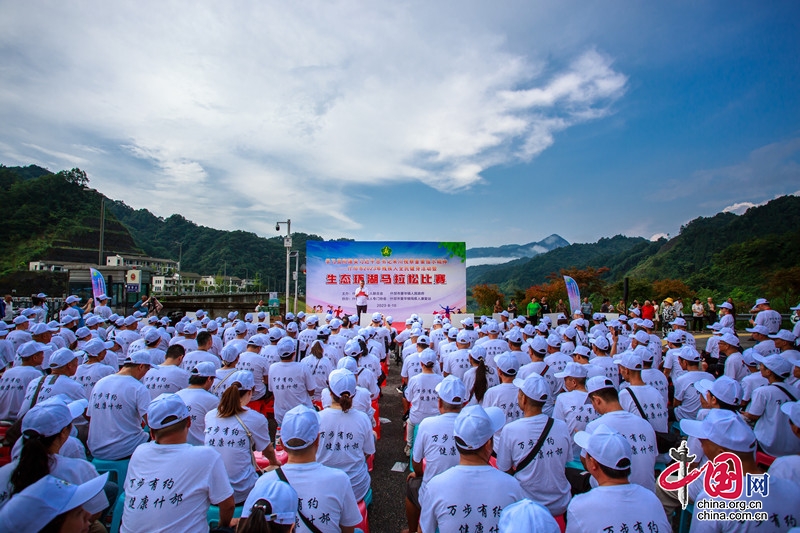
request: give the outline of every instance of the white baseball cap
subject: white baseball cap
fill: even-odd
[[[548,346],[552,347],[553,348],[560,348],[562,342],[562,338],[558,335],[554,333],[551,333],[547,338],[546,342]]]
[[[560,533],[560,527],[548,509],[538,503],[526,498],[507,506],[502,510],[498,524],[499,530],[504,533],[528,533],[532,532],[543,533]]]
[[[248,370],[237,370],[230,376],[229,381],[231,383],[237,382],[240,383],[240,390],[244,390],[247,391],[252,390],[255,386],[254,376],[252,372]]]
[[[742,396],[742,389],[740,384],[735,380],[727,376],[721,376],[713,381],[705,379],[699,380],[692,385],[703,395],[709,392],[720,401],[730,405],[737,406],[741,402]]]
[[[8,502],[0,511],[0,530],[18,533],[35,533],[39,531],[55,518],[60,515],[85,504],[100,493],[103,489],[108,479],[108,472],[79,485],[74,485],[48,474],[15,495]]]
[[[50,437],[57,434],[83,414],[88,406],[88,400],[84,399],[72,401],[65,395],[56,395],[39,402],[24,415],[21,427],[22,434],[31,429],[43,437]]]
[[[781,405],[781,409],[783,413],[787,415],[791,421],[795,426],[800,427],[800,400],[795,402],[786,402]]]
[[[81,298],[75,295],[70,295],[65,299],[65,303],[68,304],[77,303],[75,302],[80,302]]]
[[[548,341],[542,336],[537,336],[529,339],[527,341],[533,351],[540,355],[545,355],[547,351]]]
[[[671,324],[670,325],[684,326],[688,326],[686,320],[682,317],[677,317],[676,319],[669,323]]]
[[[320,421],[318,413],[314,410],[302,405],[298,405],[287,412],[284,416],[281,426],[281,439],[285,448],[292,450],[301,450],[306,448],[316,440],[319,434]],[[294,439],[302,440],[302,444],[297,446],[291,446],[286,443]]]
[[[29,341],[24,343],[18,347],[16,353],[22,358],[27,358],[44,351],[46,349],[46,345],[35,341]]]
[[[625,352],[620,359],[614,359],[614,363],[619,365],[625,368],[630,370],[639,371],[643,370],[643,362],[641,356],[633,352]]]
[[[720,341],[735,347],[739,347],[739,341],[738,337],[734,334],[730,333],[726,333],[721,336]]]
[[[576,355],[581,356],[587,358],[589,358],[591,351],[588,347],[583,345],[578,345],[574,350],[572,355],[574,356]]]
[[[354,373],[358,371],[357,361],[352,357],[345,355],[337,361],[337,368],[344,368],[349,370]]]
[[[162,394],[150,402],[147,412],[147,420],[150,428],[156,430],[162,429],[184,420],[190,416],[188,408],[182,398],[176,394]]]
[[[469,450],[476,450],[486,444],[505,424],[505,415],[502,409],[492,406],[485,409],[479,405],[472,405],[464,408],[458,415],[454,424],[454,435],[459,447]]]
[[[268,514],[264,508],[264,521],[287,525],[295,524],[299,502],[297,492],[289,484],[278,479],[265,482],[258,483],[252,490],[248,498],[255,502],[252,508],[242,510],[242,518],[248,518],[253,510],[262,505],[259,501],[264,500],[268,502],[270,511]]]
[[[791,343],[795,343],[796,337],[792,332],[785,329],[780,329],[777,333],[773,335],[769,335],[769,338],[774,339],[778,339],[786,341]]]
[[[609,342],[605,336],[598,336],[591,339],[590,343],[596,346],[599,350],[603,351],[607,351],[610,347]]]
[[[574,441],[593,458],[602,465],[615,470],[624,470],[630,468],[632,463],[632,453],[630,445],[623,435],[604,424],[599,424],[592,434],[582,430],[575,434]]]
[[[505,374],[511,376],[516,375],[516,374],[520,367],[519,359],[512,353],[507,351],[500,354],[495,357],[495,362],[499,370],[500,370]]]
[[[679,358],[692,362],[698,362],[701,360],[701,356],[699,352],[695,348],[691,346],[683,346],[678,352]]]
[[[50,356],[48,368],[53,369],[64,367],[76,359],[77,359],[77,355],[71,350],[67,348],[61,348],[54,351]]]
[[[466,387],[463,381],[455,375],[451,374],[444,378],[440,383],[436,385],[435,390],[444,403],[453,404],[460,404],[467,400],[467,394]]]
[[[751,328],[745,328],[747,332],[756,333],[767,336],[769,335],[769,332],[768,328],[762,325],[755,325]]]
[[[739,452],[756,452],[756,438],[753,431],[739,414],[726,410],[720,409],[711,409],[703,421],[685,419],[681,420],[680,425],[682,431],[690,436],[711,441],[723,448]]]
[[[587,380],[586,384],[587,392],[587,396],[585,402],[586,404],[591,403],[590,395],[595,392],[607,388],[615,389],[615,386],[612,380],[607,377],[603,376],[593,376]]]
[[[550,387],[546,380],[540,375],[534,372],[524,379],[517,378],[512,381],[514,385],[523,392],[523,394],[532,400],[540,402],[546,402],[551,393]]]
[[[133,353],[129,353],[122,364],[144,364],[152,366],[153,365],[152,360],[150,356],[149,351],[145,350],[141,350]]]
[[[197,363],[190,373],[194,376],[207,377],[216,377],[216,367],[212,362],[208,361],[202,361]]]
[[[587,365],[583,365],[575,362],[568,362],[562,372],[554,373],[554,377],[559,379],[563,379],[567,377],[578,378],[586,378],[588,375],[588,370]]]
[[[356,377],[353,372],[345,368],[338,368],[331,372],[328,379],[329,387],[330,391],[339,398],[345,392],[349,393],[351,397],[355,395],[356,391]]]
[[[754,359],[779,376],[785,378],[789,376],[792,372],[793,364],[779,354],[773,354],[768,356],[754,355]]]

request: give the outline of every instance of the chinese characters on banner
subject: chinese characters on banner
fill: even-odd
[[[342,308],[345,313],[355,314],[355,289],[363,280],[368,297],[367,304],[368,313],[378,312],[393,316],[395,327],[399,326],[413,313],[443,313],[444,308],[457,313],[466,312],[466,262],[465,243],[412,242],[335,242],[307,241],[307,312],[321,313]]]

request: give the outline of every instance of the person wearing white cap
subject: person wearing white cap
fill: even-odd
[[[751,325],[761,325],[765,326],[770,334],[775,334],[780,330],[782,321],[780,313],[772,309],[768,300],[764,298],[758,298],[750,313],[756,312],[755,318],[750,320]]]
[[[749,403],[752,396],[752,392],[757,388],[769,384],[768,380],[761,375],[758,361],[753,357],[759,353],[754,348],[748,348],[742,354],[744,367],[748,370],[748,375],[743,378],[740,383],[742,390],[741,400],[744,404]]]
[[[776,346],[780,350],[782,357],[791,361],[796,361],[800,360],[800,352],[794,348],[797,338],[797,336],[789,330],[781,329],[775,334],[769,336],[769,338],[773,340]]]
[[[767,453],[774,456],[779,456],[800,453],[800,441],[793,436],[785,414],[780,408],[781,404],[800,399],[800,390],[796,387],[788,384],[784,381],[792,374],[793,364],[777,354],[766,357],[758,355],[753,358],[761,364],[761,374],[769,381],[769,385],[754,390],[750,402],[744,410],[743,415],[748,421],[755,423],[754,431],[760,447]]]
[[[216,370],[216,377],[214,383],[211,388],[210,392],[221,398],[225,390],[230,385],[230,379],[237,370],[236,367],[239,357],[239,350],[237,345],[226,345],[223,349],[221,354],[222,366]]]
[[[9,332],[7,324],[4,321],[0,320],[0,369],[5,369],[10,364],[14,362],[15,354],[15,350],[13,344],[9,341],[6,338]]]
[[[497,322],[491,322],[488,329],[489,333],[488,336],[489,340],[480,345],[486,350],[486,364],[494,369],[496,366],[494,362],[496,356],[509,350],[510,348],[508,341],[500,336],[501,328]]]
[[[559,516],[565,512],[571,496],[570,485],[565,475],[566,463],[572,459],[571,447],[572,443],[569,430],[563,421],[551,418],[542,413],[542,409],[551,393],[550,386],[543,377],[537,374],[532,374],[523,380],[518,378],[512,382],[519,389],[517,401],[523,412],[523,418],[505,424],[496,440],[497,468],[514,476],[520,483],[527,497],[546,506],[553,516]]]
[[[117,324],[118,328],[115,334],[114,339],[122,348],[121,356],[124,358],[127,357],[129,348],[133,342],[142,338],[138,331],[139,320],[131,315],[122,319],[122,325]]]
[[[189,374],[188,386],[176,393],[185,403],[190,413],[191,421],[187,438],[188,443],[197,446],[204,446],[205,436],[205,414],[219,406],[219,398],[209,392],[216,375],[216,370],[213,364],[209,362],[199,362]]]
[[[243,510],[241,518],[237,527],[237,533],[289,533],[294,530],[297,519],[297,513],[300,503],[297,493],[288,483],[279,480],[260,485],[252,494],[255,501],[252,508]]]
[[[599,425],[606,425],[622,434],[629,443],[631,450],[635,449],[636,453],[632,457],[630,480],[654,492],[655,485],[654,467],[658,453],[655,432],[652,425],[637,414],[633,414],[623,409],[619,400],[619,394],[610,379],[598,375],[587,380],[588,401],[600,416],[587,425],[586,431],[592,434]]]
[[[304,405],[312,408],[312,398],[314,393],[315,385],[310,369],[307,365],[294,360],[296,353],[296,345],[293,339],[284,336],[278,343],[277,348],[280,361],[272,365],[269,370],[269,387],[274,395],[274,401],[275,417],[280,427],[284,414],[293,407],[297,405]]]
[[[696,419],[701,406],[700,393],[694,385],[697,381],[704,380],[714,381],[713,375],[700,369],[701,356],[692,346],[683,346],[677,353],[680,366],[684,372],[674,380],[674,395],[673,402],[674,418],[678,421],[685,419]]]
[[[421,363],[421,353],[428,351],[434,351],[429,348],[430,342],[428,337],[424,335],[419,335],[416,341],[415,347],[415,351],[411,352],[407,355],[404,355],[404,359],[400,374],[403,388],[409,383],[410,379],[422,372]],[[434,354],[435,370],[436,374],[441,372],[435,353]],[[442,358],[447,357],[444,354]]]
[[[22,407],[28,385],[33,381],[42,378],[42,371],[37,368],[43,363],[45,345],[32,340],[21,345],[16,351],[17,355],[21,358],[23,364],[8,369],[0,377],[0,420],[17,420],[19,411]]]
[[[404,392],[404,396],[410,406],[409,417],[407,422],[405,454],[409,456],[413,440],[414,427],[426,418],[438,414],[438,398],[435,392],[435,388],[443,379],[442,375],[435,372],[436,356],[432,349],[424,349],[418,355],[421,372],[411,377]]]
[[[208,331],[201,331],[197,336],[198,347],[196,351],[189,352],[185,355],[180,367],[184,369],[190,371],[201,362],[208,362],[215,366],[215,370],[221,367],[220,357],[211,352],[213,345],[213,335]]]
[[[248,371],[238,370],[229,378],[230,383],[223,394],[218,407],[205,414],[205,445],[216,449],[222,457],[234,492],[234,498],[237,504],[242,504],[258,477],[252,450],[261,451],[273,466],[278,464],[273,445],[270,439],[268,424],[265,416],[247,407],[251,400],[254,387],[253,375]]]
[[[479,405],[465,407],[454,421],[454,437],[459,455],[459,464],[439,474],[429,481],[421,505],[422,510],[420,523],[421,533],[433,533],[437,530],[444,532],[471,531],[496,531],[501,510],[511,504],[524,498],[524,492],[518,481],[511,476],[489,465],[495,433],[503,427],[505,420],[504,411],[495,407],[484,408]]]
[[[13,319],[14,329],[7,334],[6,339],[13,344],[15,351],[23,344],[32,340],[31,333],[28,331],[30,323],[29,319],[23,315],[19,315]]]
[[[500,384],[490,388],[486,392],[481,405],[485,407],[492,406],[501,408],[506,417],[506,423],[521,418],[523,414],[521,409],[517,401],[518,389],[512,382],[516,378],[520,367],[518,359],[510,352],[506,352],[496,357],[496,361]]]
[[[467,330],[458,331],[456,342],[457,350],[448,353],[443,359],[442,369],[444,377],[451,374],[462,379],[464,374],[470,367],[468,350],[470,346],[470,340]]]
[[[143,384],[148,388],[152,400],[164,393],[174,393],[188,386],[189,376],[189,372],[180,367],[186,351],[182,345],[178,344],[168,347],[163,363],[152,366],[142,380]]]
[[[84,460],[61,455],[62,449],[69,439],[73,420],[82,416],[87,404],[86,400],[79,400],[67,403],[65,397],[51,397],[38,404],[26,414],[22,420],[19,457],[0,469],[0,507],[15,495],[45,476],[49,474],[74,484],[84,483],[99,476],[91,463]],[[98,514],[109,506],[105,495],[100,493],[87,504],[87,510],[92,514]]]
[[[616,359],[615,363],[619,364],[621,377],[628,383],[619,390],[619,400],[622,408],[629,412],[640,416],[649,422],[655,431],[666,432],[668,427],[668,413],[666,404],[661,393],[653,387],[645,383],[642,379],[643,362],[641,356],[634,351],[624,353],[620,359]],[[646,348],[638,347],[639,353]]]
[[[372,406],[373,397],[371,391],[360,383],[360,379],[363,374],[368,373],[371,377],[371,371],[363,367],[359,369],[356,362],[352,357],[345,356],[337,364],[338,369],[347,369],[355,375],[357,383],[356,391],[352,398],[353,408],[366,414],[373,427],[377,424],[374,419],[375,410]],[[331,391],[326,385],[321,394],[321,402],[323,410],[329,407],[333,404]],[[373,378],[369,378],[373,387],[377,390],[377,385]],[[377,399],[379,393],[375,392],[375,398]]]
[[[717,306],[720,312],[719,323],[723,328],[729,328],[733,329],[735,324],[735,318],[732,312],[733,308],[732,304],[726,301],[721,304]]]
[[[547,508],[538,503],[526,498],[510,505],[504,508],[501,514],[498,526],[499,533],[527,533],[531,532],[544,533],[561,533],[560,527]]]
[[[442,342],[440,342],[435,350],[439,359],[440,360],[444,360],[447,355],[457,350],[458,349],[457,342],[458,329],[454,327],[445,328],[447,332],[446,337]],[[428,340],[429,344],[431,344],[427,336],[425,336],[421,329],[417,328],[419,332],[419,337],[423,337]],[[411,341],[417,342],[419,341],[414,341],[414,333],[412,330],[412,336]],[[403,354],[404,361],[406,357],[406,352],[404,349]]]
[[[325,355],[325,346],[322,340],[318,339],[313,341],[309,350],[308,355],[300,362],[308,367],[314,382],[314,392],[312,400],[319,406],[322,399],[321,395],[323,390],[327,385],[328,377],[335,368],[335,364],[330,358]]]
[[[79,363],[78,354],[66,348],[55,351],[51,356],[48,367],[50,374],[41,377],[30,382],[27,387],[23,402],[17,417],[23,417],[25,413],[39,402],[56,395],[63,395],[72,400],[79,400],[85,398],[83,387],[71,377],[75,374]]]
[[[360,501],[365,497],[370,487],[370,476],[367,468],[366,457],[375,453],[375,444],[371,421],[366,414],[353,408],[353,399],[356,393],[356,376],[349,370],[342,368],[331,372],[328,380],[332,401],[330,406],[319,413],[320,423],[320,441],[316,460],[323,465],[343,471],[349,476],[355,500]]]
[[[667,342],[666,349],[663,359],[663,372],[666,378],[671,378],[673,382],[684,373],[679,361],[679,354],[682,350],[685,338],[684,333],[679,331],[673,331],[668,333],[665,338]]]
[[[73,378],[83,387],[84,397],[88,400],[90,397],[92,389],[97,382],[104,377],[113,374],[118,370],[116,354],[108,350],[115,345],[113,341],[104,342],[100,339],[93,339],[84,345],[85,361],[79,365]],[[114,359],[114,366],[105,363],[105,359]],[[107,358],[107,354],[111,356]]]
[[[573,459],[577,459],[580,454],[580,447],[572,440],[572,436],[579,431],[584,431],[588,423],[594,420],[599,416],[587,401],[588,393],[586,388],[589,366],[573,362],[567,364],[563,372],[557,373],[556,377],[563,380],[565,391],[556,397],[552,418],[565,422],[569,432]]]
[[[148,435],[142,429],[142,420],[146,421],[147,409],[151,400],[149,390],[140,382],[150,368],[151,363],[146,353],[138,352],[126,358],[119,372],[100,379],[92,390],[87,416],[90,420],[87,444],[90,451],[95,458],[106,460],[116,460],[129,458],[138,445],[148,440]]]
[[[499,378],[494,367],[490,366],[486,362],[488,355],[483,345],[472,347],[469,351],[469,359],[471,368],[466,371],[463,377],[463,381],[467,391],[468,400],[467,405],[473,405],[478,404],[482,402],[487,390],[499,384]]]
[[[248,407],[264,414],[267,402],[273,398],[267,387],[269,370],[271,362],[261,355],[261,351],[269,340],[268,336],[261,334],[257,334],[250,337],[247,343],[245,351],[239,354],[238,361],[236,365],[236,370],[246,370],[252,372],[255,384],[253,392],[252,404]]]
[[[743,361],[739,339],[735,334],[730,333],[726,333],[720,337],[719,344],[719,351],[720,355],[718,364],[724,368],[723,374],[736,380],[740,381],[750,373],[745,366]]]
[[[663,405],[668,405],[669,401],[669,384],[667,379],[663,372],[654,366],[654,359],[651,350],[644,350],[640,349],[640,354],[642,358],[643,368],[641,375],[643,382],[653,387],[662,395]]]
[[[223,456],[208,447],[187,444],[187,437],[191,423],[189,411],[182,399],[175,394],[162,394],[149,403],[147,412],[151,441],[138,446],[131,457],[124,485],[126,503],[123,514],[121,532],[130,533],[145,531],[151,532],[190,531],[195,532],[208,531],[207,512],[211,504],[219,506],[219,523],[224,527],[229,525],[234,509],[234,494],[226,472]]]
[[[288,456],[288,462],[279,469],[268,472],[259,478],[244,505],[243,517],[249,516],[250,510],[265,491],[266,487],[279,481],[287,482],[297,493],[299,501],[296,533],[311,533],[307,524],[311,524],[323,533],[352,533],[354,529],[362,520],[349,478],[345,472],[319,464],[316,459],[320,443],[320,423],[319,414],[312,409],[300,404],[285,414],[281,431],[281,439]]]
[[[800,454],[794,454],[776,458],[770,467],[768,472],[771,477],[785,479],[791,481],[800,487]],[[788,418],[790,427],[795,437],[800,440],[800,402],[787,402],[781,405],[781,409]]]
[[[92,523],[92,515],[85,509],[96,496],[101,495],[108,476],[107,472],[78,486],[51,475],[46,475],[15,496],[0,512],[0,530],[18,533],[32,533],[56,531],[62,533],[68,532],[87,531]]]
[[[459,455],[455,447],[454,432],[454,423],[467,397],[467,390],[463,382],[455,376],[451,375],[443,379],[435,388],[438,399],[439,415],[426,418],[419,424],[413,448],[412,459],[413,470],[407,478],[406,503],[406,515],[410,533],[416,532],[420,516],[421,502],[425,494],[429,481],[439,474],[459,463]]]
[[[108,307],[106,303],[110,301],[109,297],[104,294],[102,294],[97,297],[98,304],[94,308],[94,314],[100,316],[105,319],[108,320],[113,313],[110,307]]]
[[[614,531],[623,531],[627,528],[636,531],[665,532],[672,531],[672,527],[660,502],[653,492],[642,487],[633,481],[634,461],[631,444],[627,437],[612,427],[602,423],[574,435],[574,439],[585,452],[583,461],[588,473],[597,481],[597,486],[587,493],[576,495],[568,505],[566,533]],[[639,524],[637,529],[632,524]]]
[[[741,417],[729,411],[714,410],[702,421],[681,420],[681,430],[688,435],[700,439],[704,454],[712,462],[722,453],[732,454],[738,457],[741,467],[737,471],[746,485],[750,486],[750,476],[756,476],[764,480],[765,490],[743,491],[736,499],[742,505],[741,509],[757,509],[761,512],[765,512],[770,519],[762,522],[756,521],[744,521],[700,520],[698,515],[706,509],[720,509],[711,505],[713,500],[718,506],[720,502],[729,503],[720,497],[711,497],[704,488],[695,501],[691,531],[700,533],[722,531],[749,532],[764,531],[764,525],[771,531],[787,531],[791,524],[797,524],[800,520],[800,495],[794,482],[771,476],[766,480],[762,470],[756,465],[756,439],[753,431]],[[772,517],[778,518],[778,525],[773,522]]]
[[[298,333],[297,339],[300,343],[301,349],[301,355],[305,354],[307,348],[318,336],[318,318],[314,315],[310,315],[306,320],[306,328]]]

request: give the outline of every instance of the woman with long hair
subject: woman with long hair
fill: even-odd
[[[218,407],[205,415],[205,445],[213,448],[219,452],[223,459],[234,493],[234,498],[237,505],[243,503],[258,478],[253,451],[259,449],[272,465],[279,465],[273,446],[270,440],[267,420],[265,416],[247,407],[252,398],[254,383],[253,373],[245,370],[235,372],[229,379],[230,383],[223,394]]]
[[[466,387],[469,398],[467,405],[473,405],[481,403],[487,390],[493,386],[499,384],[499,378],[494,368],[486,364],[486,350],[481,346],[477,346],[469,350],[469,360],[471,367],[465,373],[462,379]]]
[[[278,480],[273,482],[260,484],[254,488],[252,496],[256,499],[250,509],[243,510],[242,517],[238,524],[237,533],[289,533],[295,530],[296,516],[299,502],[297,493],[288,483]]]
[[[370,489],[370,478],[366,462],[366,457],[376,452],[371,420],[362,412],[351,408],[356,391],[356,376],[350,371],[343,368],[332,371],[328,379],[332,402],[330,407],[320,412],[320,422],[319,445],[317,453],[317,461],[323,465],[341,470],[348,474],[356,500],[361,501]]]
[[[322,340],[318,339],[313,341],[308,355],[300,361],[304,364],[307,365],[311,373],[314,384],[314,394],[312,400],[314,404],[321,408],[321,396],[322,390],[326,387],[328,375],[334,370],[334,364],[329,358],[324,355],[324,344]]]
[[[89,461],[59,455],[60,450],[69,437],[72,429],[72,421],[83,414],[88,404],[84,399],[66,403],[65,397],[58,395],[40,402],[24,415],[21,427],[22,434],[21,439],[22,443],[19,458],[0,468],[0,508],[16,494],[21,492],[47,475],[51,475],[74,484],[82,484],[99,476],[97,472]],[[102,511],[108,507],[108,499],[102,493],[85,505],[85,509],[96,519]]]

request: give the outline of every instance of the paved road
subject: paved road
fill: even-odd
[[[377,442],[374,468],[372,473],[373,503],[369,513],[369,521],[371,533],[396,533],[406,527],[404,504],[405,486],[405,479],[408,473],[408,468],[402,473],[390,471],[394,464],[399,461],[407,464],[408,460],[403,451],[404,446],[401,395],[394,389],[400,385],[400,367],[392,364],[387,382],[383,389],[383,396],[380,401],[380,416],[392,421],[382,425],[381,439]]]

